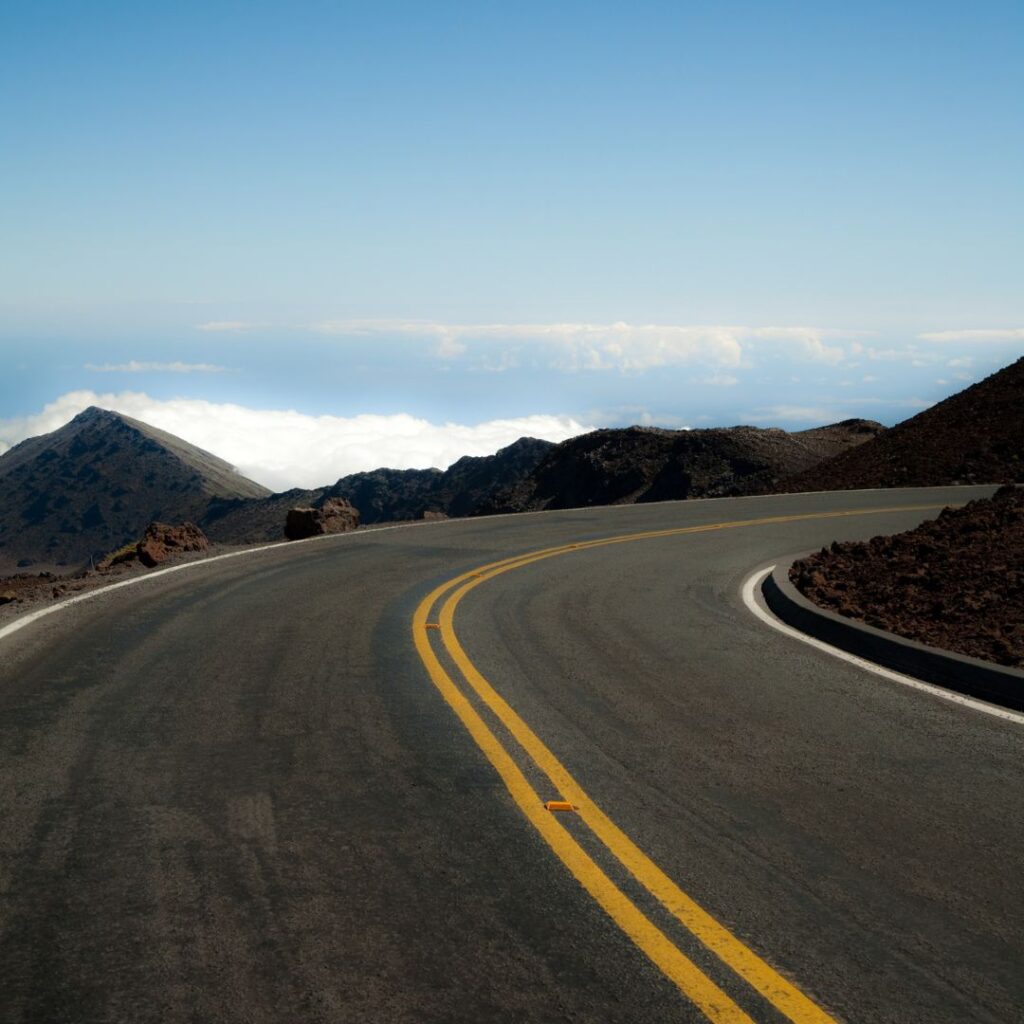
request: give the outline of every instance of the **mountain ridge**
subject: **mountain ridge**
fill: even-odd
[[[1024,362],[1023,358],[890,429],[870,420],[853,419],[796,432],[747,426],[679,430],[637,426],[597,430],[557,444],[523,437],[490,456],[464,456],[444,470],[383,468],[348,475],[324,487],[275,493],[243,476],[224,460],[169,433],[122,414],[91,406],[55,432],[24,440],[0,455],[0,573],[26,567],[70,571],[140,535],[151,520],[194,521],[217,543],[243,543],[281,538],[288,508],[320,505],[331,497],[351,500],[367,524],[436,516],[462,516],[594,505],[830,489],[1024,480]]]
[[[554,447],[528,478],[498,494],[477,511],[489,514],[706,497],[719,497],[768,492],[784,477],[816,464],[846,448],[865,442],[887,429],[875,421],[853,419],[792,434],[778,428],[738,426],[673,431],[651,427],[607,428],[569,439]]]
[[[858,488],[1018,482],[1024,481],[1024,357],[900,423],[861,447],[840,454],[786,481],[785,491],[836,490]]]
[[[238,473],[228,462],[175,436],[121,414],[91,406],[55,432],[23,441],[0,456],[0,570],[32,566],[71,570],[141,534],[148,522],[158,519],[182,520],[200,518],[213,498],[263,499],[272,492]]]

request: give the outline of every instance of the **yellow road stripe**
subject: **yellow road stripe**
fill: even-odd
[[[782,516],[650,531],[564,545],[497,561],[460,575],[435,589],[419,606],[414,617],[413,631],[416,647],[433,680],[499,773],[518,805],[584,887],[631,938],[712,1021],[750,1019],[687,959],[615,886],[568,833],[541,809],[541,801],[506,751],[448,676],[430,646],[425,627],[428,613],[443,595],[450,593],[439,614],[442,642],[468,683],[566,799],[575,804],[582,819],[631,874],[702,943],[795,1024],[835,1024],[832,1018],[690,898],[593,803],[572,775],[476,669],[459,642],[453,626],[454,611],[465,594],[492,577],[560,554],[619,543],[758,525],[869,514],[928,510],[942,506],[923,505],[892,508]],[[741,1016],[721,1016],[722,1011]],[[681,965],[671,954],[682,958]]]
[[[708,978],[623,894],[574,839],[543,806],[541,799],[502,745],[447,674],[431,648],[425,626],[427,609],[439,595],[436,591],[418,607],[414,617],[413,635],[416,648],[436,686],[498,773],[519,808],[577,880],[635,944],[711,1020],[723,1024],[754,1024],[751,1018]]]

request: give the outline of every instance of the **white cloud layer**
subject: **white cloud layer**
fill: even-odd
[[[222,366],[206,363],[164,362],[153,362],[132,360],[125,363],[85,364],[84,368],[92,372],[115,373],[215,373],[224,372],[226,368]]]
[[[100,393],[84,390],[65,394],[34,415],[0,421],[0,453],[25,438],[56,430],[90,405],[118,411],[176,435],[229,461],[243,474],[275,490],[326,485],[347,474],[380,467],[407,468],[446,467],[463,455],[489,455],[525,435],[557,442],[592,429],[567,416],[540,415],[494,420],[472,425],[451,423],[437,424],[409,415],[314,416],[288,410],[260,410],[233,404],[219,404],[193,399],[158,400],[140,392]]]
[[[237,321],[210,321],[196,325],[196,329],[205,332],[220,332],[239,333],[258,329],[267,325],[255,322]]]
[[[699,364],[717,367],[739,367],[759,350],[776,345],[809,361],[835,364],[847,356],[842,346],[827,343],[839,339],[863,336],[864,332],[805,327],[714,325],[552,323],[544,324],[452,324],[424,321],[379,320],[333,320],[311,326],[318,333],[355,337],[386,335],[424,338],[435,342],[435,356],[452,360],[469,352],[473,343],[499,342],[506,346],[521,346],[554,368],[570,371],[615,370],[633,372],[682,365]]]
[[[918,339],[934,342],[1001,342],[1024,341],[1024,328],[1003,328],[999,329],[976,329],[956,330],[922,333],[918,335]]]

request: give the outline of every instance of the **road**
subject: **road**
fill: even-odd
[[[982,490],[938,489],[668,503],[418,525],[292,545],[167,575],[82,602],[0,641],[0,1017],[3,1022],[688,1022],[693,1021],[1004,1022],[1024,1019],[1024,727],[886,681],[768,629],[741,604],[740,586],[752,569],[833,541],[902,530]],[[561,793],[512,731],[523,728],[550,758],[579,791]],[[452,640],[477,680],[499,695],[513,717],[502,722],[461,671]],[[480,567],[570,543],[581,546],[498,572]],[[455,609],[443,610],[458,583],[431,600],[434,589],[473,571]],[[539,801],[574,796],[576,812],[546,812]],[[597,547],[589,541],[654,531],[672,533]]]

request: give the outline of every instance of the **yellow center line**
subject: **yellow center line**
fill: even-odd
[[[698,1006],[707,1017],[718,1024],[755,1024],[745,1013],[658,929],[621,891],[544,806],[542,801],[507,751],[443,668],[430,645],[426,625],[425,601],[414,615],[414,642],[433,682],[498,773],[516,804],[575,878],[641,951]]]
[[[499,774],[517,805],[570,871],[613,920],[712,1022],[751,1021],[745,1012],[711,981],[631,902],[548,811],[510,755],[441,665],[428,639],[428,615],[438,601],[448,594],[437,618],[442,643],[469,686],[502,723],[565,799],[578,807],[578,815],[632,876],[706,947],[795,1024],[836,1024],[832,1018],[708,913],[657,866],[589,797],[573,776],[473,665],[454,632],[454,611],[466,593],[493,577],[561,554],[634,541],[796,521],[935,509],[938,504],[780,516],[627,534],[558,546],[493,562],[453,578],[432,591],[419,605],[413,619],[413,641],[430,677]]]

